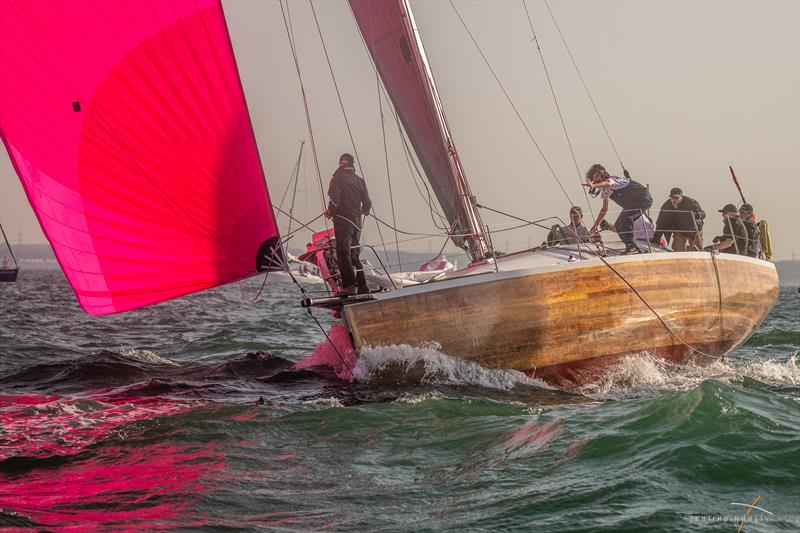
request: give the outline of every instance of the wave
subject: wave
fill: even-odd
[[[203,384],[235,380],[259,380],[273,377],[293,368],[294,363],[290,360],[263,352],[251,352],[233,360],[222,363],[179,364],[146,350],[125,350],[121,352],[102,351],[98,353],[51,363],[30,366],[0,378],[0,387],[6,390],[28,390],[64,393],[94,389],[129,388],[139,394],[157,395],[183,391]],[[120,392],[128,397],[132,394],[129,390]]]
[[[424,347],[414,347],[407,345],[400,345],[362,348],[354,373],[360,381],[370,383],[381,383],[388,382],[397,383],[414,382],[430,384],[462,385],[501,390],[510,390],[519,385],[545,389],[554,389],[541,380],[529,377],[521,372],[508,369],[491,369],[474,362],[448,355],[440,351],[440,346],[432,344]]]
[[[690,363],[677,365],[644,353],[625,357],[621,363],[611,368],[596,381],[578,389],[579,392],[588,396],[613,399],[625,397],[650,395],[655,392],[668,391],[684,391],[695,388],[705,381],[712,379],[733,382],[741,382],[748,378],[771,386],[795,386],[800,384],[800,371],[796,364],[797,353],[785,361],[768,360],[764,361],[751,361],[729,358],[708,364],[698,364]]]
[[[759,347],[776,346],[783,346],[800,347],[800,331],[780,329],[771,329],[756,332],[745,344],[745,346]]]
[[[31,462],[80,454],[91,446],[111,440],[127,440],[135,433],[140,433],[158,423],[157,420],[185,412],[196,406],[196,402],[182,402],[153,398],[122,402],[102,401],[92,398],[64,398],[47,395],[0,395],[0,422],[3,428],[0,450],[0,470],[24,468]]]

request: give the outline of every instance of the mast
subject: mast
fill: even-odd
[[[475,206],[475,201],[465,177],[464,171],[447,124],[443,108],[424,49],[422,42],[416,27],[408,0],[396,0],[377,2],[366,0],[350,0],[350,6],[376,68],[427,178],[450,225],[450,235],[455,245],[465,248],[474,261],[485,258],[489,249],[483,226]]]
[[[467,216],[465,225],[473,235],[472,239],[467,239],[471,244],[471,249],[473,260],[477,261],[484,258],[488,249],[485,237],[485,230],[475,206],[475,197],[472,193],[468,183],[450,132],[435,82],[413,14],[409,0],[400,0],[406,12],[413,36],[419,53],[418,55],[435,107],[436,114],[443,136],[447,143],[447,149],[453,168],[459,192],[459,200]]]

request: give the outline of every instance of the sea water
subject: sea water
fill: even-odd
[[[97,318],[82,313],[60,271],[23,271],[17,284],[0,284],[0,527],[23,530],[188,530],[553,531],[736,531],[797,531],[800,527],[800,296],[795,288],[783,288],[777,305],[760,330],[729,357],[712,365],[673,367],[643,354],[630,357],[589,386],[568,393],[514,371],[491,370],[447,356],[435,347],[380,347],[366,350],[358,360],[321,343],[327,334],[340,335],[327,312],[315,311],[325,334],[300,306],[298,289],[285,279],[271,279],[260,301],[249,303],[261,281],[220,288],[134,312]],[[402,383],[376,378],[387,365],[408,369],[410,378]]]

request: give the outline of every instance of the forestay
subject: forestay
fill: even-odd
[[[97,315],[125,311],[247,277],[256,271],[256,253],[265,241],[276,243],[278,234],[224,16],[219,0],[77,2],[3,0],[0,4],[0,133],[36,215],[85,311]],[[275,263],[284,263],[279,251]]]
[[[410,7],[402,0],[389,0],[377,2],[366,0],[350,0],[350,5],[366,45],[423,169],[451,226],[454,242],[461,247],[466,244],[460,235],[473,235],[467,239],[475,257],[482,255],[481,226],[454,147],[451,140],[421,43],[415,35]]]

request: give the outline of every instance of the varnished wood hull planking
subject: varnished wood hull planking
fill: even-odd
[[[648,255],[609,259],[609,264],[635,288],[642,300],[613,270],[598,260],[584,261],[556,268],[487,274],[447,282],[421,290],[344,308],[356,348],[397,344],[420,345],[437,342],[444,353],[477,362],[488,367],[516,369],[567,386],[591,380],[601,369],[628,354],[646,352],[680,362],[698,353],[685,346],[719,357],[745,342],[765,318],[775,303],[779,292],[777,274],[772,263],[723,254],[712,261],[710,254],[683,253]],[[650,305],[669,327],[671,333],[642,301]],[[716,265],[720,282],[718,289]]]

